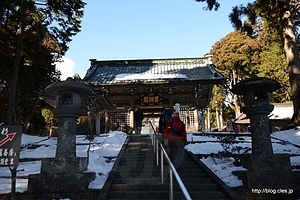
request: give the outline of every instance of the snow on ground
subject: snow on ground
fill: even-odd
[[[107,134],[103,134],[99,137],[96,137],[92,142],[89,154],[89,163],[87,171],[90,172],[96,172],[97,175],[95,180],[88,186],[92,189],[101,189],[112,167],[114,162],[108,162],[108,158],[116,158],[127,136],[125,132],[115,131]],[[22,134],[21,146],[20,159],[31,158],[40,158],[55,157],[57,138],[55,137],[47,138],[49,137],[41,137],[33,136]],[[16,176],[28,176],[28,174],[33,174],[40,173],[41,161],[31,161],[27,162],[20,162],[17,170],[19,170]],[[11,179],[6,178],[12,175],[8,167],[0,167],[0,194],[10,193],[11,189]],[[89,141],[83,135],[79,135],[76,139],[76,153],[77,157],[86,157]],[[28,179],[23,179],[17,178],[16,185],[16,192],[23,192],[27,190]],[[42,145],[39,147],[34,149],[28,148],[31,145]]]
[[[101,189],[107,178],[117,156],[127,136],[124,132],[116,131],[112,131],[106,134],[102,134],[92,141],[89,153],[89,163],[87,172],[96,172],[96,179],[88,185],[90,189]],[[40,158],[55,157],[57,138],[55,137],[39,137],[22,134],[20,159],[31,158]],[[279,154],[284,153],[296,155],[291,157],[291,164],[300,166],[300,130],[290,130],[286,131],[276,132],[272,134],[272,138],[274,153]],[[232,171],[241,170],[246,170],[242,167],[233,166],[234,158],[224,158],[222,159],[210,157],[206,157],[201,159],[209,168],[229,186],[232,187],[242,186],[242,181],[232,174]],[[188,142],[199,142],[201,143],[187,144],[186,149],[196,154],[216,154],[225,150],[219,142],[219,138],[215,136],[209,135],[202,136],[191,133],[188,133]],[[30,174],[40,173],[41,161],[30,161],[19,163],[17,176],[27,176]],[[10,193],[11,189],[11,178],[10,180],[11,173],[8,167],[0,167],[0,194]],[[76,153],[78,157],[86,157],[88,148],[89,140],[86,139],[85,136],[79,135],[76,140]],[[231,148],[238,147],[243,150],[251,147],[251,137],[247,136],[240,136],[235,138],[236,143],[231,146]],[[17,178],[16,185],[16,192],[23,192],[27,190],[28,179]],[[35,148],[27,148],[31,145],[38,145],[41,147]],[[141,134],[148,134],[146,131]]]

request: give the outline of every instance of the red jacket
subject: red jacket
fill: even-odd
[[[187,137],[185,124],[183,122],[184,127],[184,131],[182,136],[177,136],[170,134],[170,130],[169,126],[170,127],[172,122],[174,118],[178,118],[179,117],[174,117],[168,121],[166,125],[166,127],[164,131],[164,139],[173,140],[180,140],[180,139],[184,141],[186,144],[187,140]]]

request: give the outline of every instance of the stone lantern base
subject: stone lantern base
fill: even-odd
[[[290,156],[285,154],[275,154],[271,155],[246,155],[241,157],[241,160],[243,167],[250,171],[290,171],[291,169]]]
[[[241,157],[241,161],[243,166],[248,170],[246,171],[236,171],[232,173],[236,175],[243,181],[243,185],[247,188],[252,190],[253,189],[268,189],[266,188],[273,189],[291,189],[296,190],[300,189],[300,185],[299,180],[300,176],[300,172],[292,171],[291,168],[290,159],[289,155],[283,155],[277,154],[273,155],[248,155]]]
[[[32,193],[35,192],[56,192],[82,190],[87,190],[90,182],[95,179],[96,175],[94,172],[83,172],[87,170],[87,157],[62,157],[60,158],[46,158],[42,159],[41,170],[41,174],[30,174],[28,182],[28,191]]]
[[[42,159],[41,166],[41,173],[72,173],[83,172],[87,170],[88,162],[87,157],[63,157],[59,158],[46,158]]]
[[[55,192],[80,191],[87,190],[90,182],[95,179],[96,176],[94,172],[89,172],[85,173],[65,173],[43,174],[31,174],[29,175],[28,186],[28,192],[31,193],[40,193]]]

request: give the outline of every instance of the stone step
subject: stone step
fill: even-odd
[[[193,173],[187,172],[189,173],[180,173],[180,177],[183,178],[207,178],[208,176],[208,174],[206,173]]]
[[[127,191],[121,190],[117,190],[119,191],[111,191],[109,194],[108,199],[115,198],[124,199],[124,197],[130,199],[128,198],[133,199],[133,198],[138,199],[146,199],[150,198],[157,199],[169,199],[169,191],[167,190],[161,190],[157,191],[157,190],[138,191],[126,190]],[[191,193],[190,191],[190,195],[193,200],[196,199],[226,199],[226,195],[222,192],[216,191],[192,191]],[[174,199],[181,199],[179,200],[185,199],[183,194],[182,192],[177,190],[178,191],[174,191]]]
[[[225,198],[219,198],[215,199],[209,198],[193,198],[193,200],[228,200],[227,198],[223,199]],[[142,200],[139,198],[121,198],[123,200]],[[120,200],[120,198],[113,198],[109,198],[109,200]],[[159,198],[147,198],[147,200],[156,200]],[[160,198],[159,200],[169,200],[169,198],[165,198],[165,199]],[[176,196],[174,199],[176,200]]]
[[[136,151],[138,152],[139,151],[152,152],[150,151],[154,152],[154,150],[153,150],[151,145],[149,143],[148,145],[146,144],[144,145],[140,145],[128,146],[128,150],[127,148],[125,152]]]
[[[161,173],[160,175],[161,166],[157,166],[155,160],[156,158],[149,138],[147,142],[147,137],[141,136],[131,137],[120,161],[116,172],[112,180],[106,197],[111,200],[116,199],[120,199],[124,200],[129,199],[169,199],[169,167],[164,160],[164,183],[161,183]],[[226,199],[226,193],[222,192],[219,185],[214,180],[189,154],[186,153],[182,167],[178,172],[178,173],[182,180],[192,199]],[[174,199],[185,199],[175,178],[173,176]]]
[[[120,163],[120,167],[122,167],[126,166],[130,164],[131,168],[137,166],[135,165],[151,166],[155,165],[155,161],[151,159],[149,160],[150,159],[138,158],[124,158],[126,159],[122,159]]]
[[[146,177],[130,178],[123,177],[121,178],[116,178],[113,180],[113,184],[145,184],[160,183],[160,178],[158,177]]]
[[[165,181],[162,185],[162,183],[142,184],[137,184],[139,185],[131,184],[113,184],[111,187],[111,191],[116,190],[150,190],[148,189],[155,190],[168,190],[169,188],[169,182]],[[187,184],[185,185],[188,190],[208,190],[212,191],[219,190],[219,186],[217,184],[213,183],[204,183],[200,184]],[[174,190],[180,190],[178,183],[175,182],[173,186],[174,188]]]
[[[160,169],[161,170],[158,166],[153,166],[154,165],[150,166],[145,166],[141,168],[136,167],[134,166],[129,168],[123,167],[118,168],[118,173],[121,174],[125,175],[128,174],[126,175],[135,174],[141,174],[145,173],[152,174],[160,173]],[[169,171],[168,169],[164,168],[164,173],[168,173]]]
[[[199,184],[206,183],[213,183],[213,179],[209,177],[203,178],[199,177],[201,178],[196,177],[194,178],[188,178],[182,177],[179,173],[179,175],[181,178],[181,179],[184,183],[185,184],[196,184],[201,183]],[[169,179],[169,177],[167,177],[166,180],[167,182]],[[177,180],[172,179],[175,181]]]
[[[151,163],[155,164],[155,157],[151,155],[147,154],[124,154],[121,160],[122,163],[129,161],[131,162],[131,161],[133,162],[138,161],[149,162],[153,162]]]

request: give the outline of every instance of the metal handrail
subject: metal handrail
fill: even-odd
[[[159,139],[158,135],[153,126],[151,122],[149,121],[150,127],[149,125],[149,130],[150,138],[152,142],[152,146],[154,147],[154,152],[156,155],[156,164],[158,167],[159,163],[159,156],[158,158],[159,148],[158,148],[160,145],[161,154],[160,158],[161,172],[161,183],[164,183],[164,166],[163,162],[165,158],[169,166],[170,177],[169,198],[171,200],[173,200],[174,196],[173,195],[173,174],[177,181],[181,190],[183,193],[183,194],[187,200],[191,200],[191,198],[187,190],[180,177],[171,161],[168,156],[163,146],[159,140]]]

